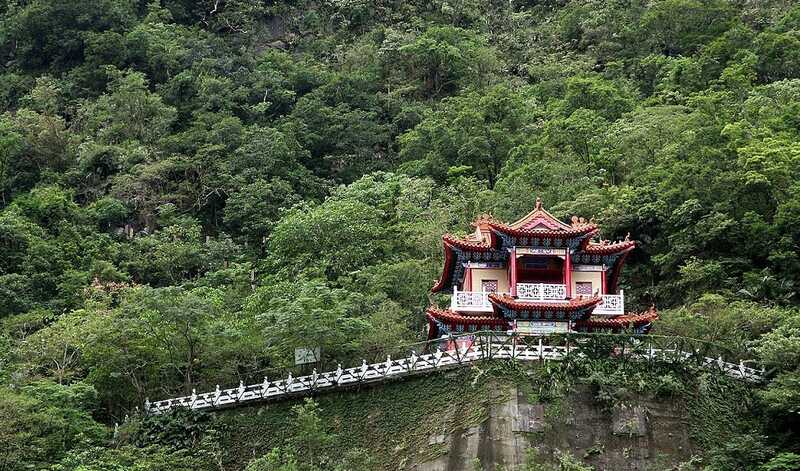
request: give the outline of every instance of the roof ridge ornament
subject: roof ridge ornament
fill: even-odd
[[[474,227],[478,228],[482,227],[487,228],[489,223],[495,222],[495,218],[492,214],[487,212],[488,213],[481,213],[474,221],[471,225]]]
[[[542,209],[542,200],[540,196],[537,196],[536,198],[535,205],[535,209],[540,210]]]
[[[577,228],[585,226],[588,224],[594,224],[593,220],[591,220],[587,221],[584,217],[581,217],[574,215],[570,218],[570,224],[573,228]]]

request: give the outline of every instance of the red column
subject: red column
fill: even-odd
[[[510,281],[511,285],[510,290],[512,296],[516,296],[517,290],[516,292],[517,276],[517,267],[516,246],[511,251],[511,279]]]
[[[606,270],[604,266],[601,272],[601,295],[608,294],[606,291]]]
[[[566,253],[564,265],[566,285],[566,292],[567,298],[571,298],[572,296],[571,281],[572,283],[572,266],[571,261],[570,250],[566,248]]]

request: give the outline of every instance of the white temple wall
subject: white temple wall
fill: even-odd
[[[571,288],[573,295],[578,295],[577,289],[578,283],[588,282],[592,283],[592,293],[596,292],[601,294],[602,286],[602,272],[573,271],[572,272],[572,284]]]
[[[498,284],[498,292],[505,293],[510,292],[510,289],[507,270],[503,268],[472,268],[472,291],[482,291],[482,281],[487,280],[497,280]]]

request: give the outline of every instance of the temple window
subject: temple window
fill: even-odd
[[[575,283],[575,289],[576,295],[581,296],[593,296],[593,289],[592,282],[586,282],[580,281]]]
[[[491,293],[498,293],[498,280],[481,280],[481,288],[482,292]]]

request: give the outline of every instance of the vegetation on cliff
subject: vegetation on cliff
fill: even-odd
[[[463,231],[480,212],[510,220],[528,210],[539,195],[556,216],[594,216],[613,240],[629,234],[640,242],[621,281],[630,306],[658,305],[663,316],[656,331],[705,338],[746,352],[765,363],[770,378],[750,405],[761,421],[757,431],[740,434],[708,451],[711,469],[790,469],[800,442],[800,298],[800,7],[783,0],[518,1],[482,2],[474,0],[392,1],[341,0],[280,2],[257,0],[13,0],[0,4],[0,436],[0,469],[196,469],[196,460],[213,459],[213,437],[198,433],[195,441],[144,440],[115,447],[112,428],[149,398],[160,398],[263,377],[285,369],[296,346],[320,345],[326,358],[352,359],[421,338],[427,293],[441,265],[440,234]],[[762,452],[747,462],[741,450]]]

